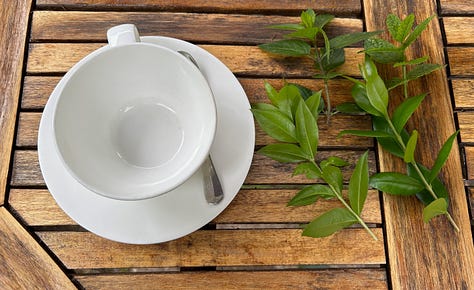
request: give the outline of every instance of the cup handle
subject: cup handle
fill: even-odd
[[[123,24],[121,25],[115,26],[107,30],[107,36],[108,42],[110,46],[115,46],[125,44],[140,42],[139,32],[134,24]]]

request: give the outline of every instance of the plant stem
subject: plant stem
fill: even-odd
[[[408,86],[407,73],[407,69],[406,65],[404,65],[402,66],[403,76],[404,92],[404,97],[405,99],[408,98]]]
[[[378,241],[378,239],[375,235],[370,229],[367,225],[358,214],[354,212],[352,208],[349,205],[333,186],[328,183],[328,185],[331,189],[334,194],[338,199],[346,208],[356,219],[360,225],[364,228],[375,241]],[[319,166],[318,166],[314,160],[310,160],[308,159],[321,173],[322,171]],[[325,179],[326,183],[328,182]]]
[[[314,59],[319,68],[320,71],[324,78],[324,84],[326,100],[326,120],[327,124],[330,124],[332,107],[330,99],[328,82],[327,73],[324,68],[322,64],[322,61],[320,52],[317,45],[317,41],[315,38],[314,42],[314,46],[316,58]]]
[[[435,200],[439,198],[434,191],[431,185],[426,179],[424,175],[418,165],[415,161],[410,162],[410,163],[413,167],[417,173],[423,184],[425,188]],[[397,141],[402,148],[402,149],[405,153],[406,149],[406,146],[402,138],[398,132],[396,130],[393,124],[390,119],[391,118],[385,117],[385,118],[394,134],[395,134]],[[454,220],[449,213],[450,212],[446,212],[445,214],[448,220],[452,225],[457,232],[461,231],[460,230]]]

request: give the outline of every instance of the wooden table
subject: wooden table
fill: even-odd
[[[0,4],[0,81],[0,289],[67,289],[76,287],[90,289],[244,289],[248,288],[261,289],[474,289],[474,255],[471,226],[474,206],[474,23],[474,4],[466,0],[416,1],[349,0],[345,1],[277,0],[246,1],[198,0],[169,1],[165,0],[36,0],[2,0]],[[309,63],[299,66],[292,60],[272,57],[256,48],[257,44],[268,42],[278,35],[265,27],[272,24],[295,22],[300,12],[307,8],[336,15],[329,33],[381,29],[386,15],[391,12],[403,16],[414,11],[417,22],[437,12],[439,19],[435,19],[412,50],[413,55],[428,54],[434,63],[447,63],[446,69],[420,81],[410,91],[429,91],[429,95],[414,119],[413,126],[420,129],[425,146],[418,153],[422,161],[429,165],[444,140],[458,127],[461,131],[458,146],[454,147],[442,176],[451,194],[451,211],[462,232],[456,233],[442,217],[427,225],[421,221],[421,205],[412,198],[396,198],[371,191],[363,216],[380,240],[375,242],[358,226],[323,239],[302,238],[299,225],[338,203],[326,201],[311,207],[289,208],[284,205],[303,184],[310,183],[307,179],[291,176],[292,168],[255,154],[250,172],[243,187],[229,207],[210,224],[190,235],[174,241],[153,245],[127,245],[106,240],[86,231],[70,219],[56,204],[45,186],[37,159],[37,131],[43,108],[52,90],[62,76],[73,64],[93,50],[106,44],[105,29],[120,23],[135,23],[143,35],[164,35],[183,39],[199,45],[221,59],[237,76],[252,103],[264,100],[263,80],[267,80],[279,87],[284,76],[314,89],[320,88],[322,83],[311,79],[313,71]],[[336,115],[330,128],[320,121],[321,157],[331,154],[353,161],[366,149],[370,149],[369,161],[371,173],[400,167],[400,163],[379,149],[373,140],[361,138],[335,138],[340,129],[368,129],[371,125],[367,116]],[[332,85],[334,104],[350,100],[349,83],[338,79]],[[347,63],[342,70],[351,75],[357,75],[357,63],[361,62],[360,47],[347,49]],[[256,149],[272,141],[257,128]]]

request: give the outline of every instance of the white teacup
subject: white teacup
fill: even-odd
[[[59,93],[58,105],[54,108],[53,123],[55,141],[59,155],[67,169],[79,182],[92,191],[110,198],[125,200],[136,200],[149,198],[163,194],[180,185],[196,172],[209,153],[216,129],[216,109],[212,93],[205,79],[196,66],[180,54],[167,48],[152,44],[140,42],[136,27],[130,23],[110,28],[107,34],[109,45],[95,51],[77,63],[64,77],[64,87]]]

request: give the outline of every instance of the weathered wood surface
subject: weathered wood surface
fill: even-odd
[[[2,3],[0,10],[0,40],[0,54],[2,58],[0,65],[0,157],[0,207],[4,203],[10,159],[14,135],[14,131],[20,90],[24,51],[27,29],[28,17],[31,6],[31,0],[27,1],[13,1],[6,3]]]
[[[296,1],[280,0],[261,0],[257,1],[239,0],[182,0],[178,1],[160,0],[123,0],[119,1],[111,0],[37,0],[36,3],[38,9],[55,9],[60,10],[69,9],[73,10],[77,9],[92,10],[135,10],[158,11],[162,10],[167,11],[204,12],[227,12],[270,13],[289,13],[298,15],[303,10],[312,8],[319,13],[325,13],[348,16],[360,16],[361,10],[361,2],[356,0],[337,1],[333,0],[327,1],[321,1],[316,3],[312,0],[300,0]]]
[[[135,23],[141,36],[152,35],[169,36],[197,43],[240,44],[258,44],[272,41],[276,37],[281,36],[283,32],[269,28],[268,26],[277,24],[298,22],[298,17],[255,15],[221,14],[179,13],[161,12],[157,13],[151,12],[66,12],[57,11],[38,11],[33,14],[31,37],[31,41],[87,41],[106,42],[106,32],[108,28],[124,23]],[[351,32],[362,31],[362,23],[361,19],[340,18],[332,21],[328,28],[329,35]],[[200,33],[195,33],[198,26]]]
[[[474,65],[474,47],[448,47],[447,49],[449,62],[450,72],[452,75],[468,77],[474,77],[474,71],[473,69]]]
[[[442,15],[474,15],[474,5],[473,5],[471,0],[440,0],[441,11]]]
[[[217,57],[235,74],[239,76],[268,77],[302,77],[309,78],[313,76],[315,72],[309,59],[299,62],[295,62],[293,58],[277,57],[271,56],[255,46],[215,45],[201,45],[201,47]],[[68,70],[77,62],[91,52],[105,45],[100,43],[32,43],[29,47],[29,51],[27,69],[27,73],[32,74],[55,74],[64,73]],[[358,69],[357,65],[363,59],[363,55],[359,53],[360,48],[350,48],[346,50],[346,63],[338,69],[349,75],[358,75]]]
[[[171,289],[187,289],[191,290],[210,289],[220,290],[225,289],[233,290],[248,289],[279,289],[283,290],[306,289],[372,289],[376,290],[388,288],[386,275],[384,269],[336,269],[334,270],[322,270],[260,271],[256,272],[244,271],[195,272],[179,273],[174,273],[123,275],[79,276],[74,277],[87,289],[143,289],[158,289],[162,290]]]
[[[442,175],[450,194],[450,211],[462,230],[457,234],[444,217],[437,218],[427,225],[422,222],[422,205],[414,199],[384,195],[383,201],[386,224],[386,238],[391,280],[394,289],[467,289],[474,288],[474,250],[465,192],[462,181],[458,147],[454,147]],[[421,147],[418,153],[419,160],[430,167],[442,144],[455,130],[446,73],[443,69],[422,80],[411,84],[409,88],[411,95],[416,95],[422,92],[431,92],[412,119],[411,128],[417,128],[420,133],[420,140],[429,145]],[[408,2],[371,0],[364,2],[367,30],[383,29],[385,16],[391,11],[402,17],[413,12],[418,22],[438,12],[435,1],[412,1]],[[439,24],[435,19],[421,36],[420,41],[409,50],[413,56],[429,55],[433,63],[443,63],[444,59],[442,38]],[[403,170],[404,165],[382,151],[380,155],[380,171]],[[464,54],[463,60],[470,57]]]
[[[296,193],[298,189],[241,189],[229,207],[212,222],[216,224],[262,224],[289,223],[298,224],[307,223],[317,216],[330,209],[339,206],[339,202],[335,200],[322,200],[315,204],[310,206],[298,207],[287,207],[286,204]],[[15,212],[24,222],[30,226],[76,225],[76,223],[65,214],[59,207],[54,200],[51,194],[47,190],[37,189],[11,189],[9,197],[9,203],[11,207]],[[365,207],[362,213],[362,217],[367,223],[382,224],[379,198],[377,191],[371,190],[368,195]]]
[[[0,209],[0,263],[1,267],[0,276],[0,289],[76,289],[69,279],[34,239],[15,219],[3,206]]]
[[[446,38],[447,43],[448,45],[455,44],[474,44],[474,21],[472,17],[444,17],[443,20]]]
[[[474,101],[472,97],[474,94],[474,79],[452,79],[452,85],[455,103],[456,109],[470,109],[474,108]]]
[[[208,230],[201,230],[174,241],[152,245],[133,245],[118,243],[101,238],[89,232],[46,231],[36,233],[39,237],[69,269],[118,268],[139,267],[168,267],[235,266],[273,265],[355,264],[376,265],[385,264],[385,257],[382,233],[382,229],[374,228],[373,230],[379,240],[374,242],[363,229],[347,229],[330,237],[316,240],[312,238],[301,236],[301,231],[297,229]],[[353,243],[363,239],[365,243]]]

